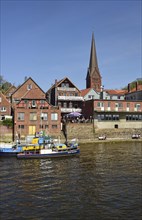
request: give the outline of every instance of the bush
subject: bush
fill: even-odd
[[[12,128],[13,124],[13,123],[11,119],[6,119],[2,121],[2,125],[9,127],[7,128]]]

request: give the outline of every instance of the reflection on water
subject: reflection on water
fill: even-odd
[[[0,158],[0,206],[1,218],[2,220],[11,219],[39,219],[54,219],[91,219],[102,220],[125,219],[140,220],[141,218],[142,187],[141,182],[142,175],[141,170],[141,159],[142,148],[141,143],[137,142],[129,143],[107,143],[103,143],[82,145],[80,157],[77,157],[61,159],[56,158],[48,159],[18,160],[15,158],[5,159],[7,158]]]

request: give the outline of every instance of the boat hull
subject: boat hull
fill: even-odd
[[[0,157],[16,157],[17,154],[21,152],[22,152],[22,146],[18,146],[17,148],[11,148],[13,147],[9,148],[0,148]]]
[[[20,152],[0,152],[0,157],[16,157],[16,155]]]
[[[34,159],[41,158],[52,158],[67,157],[76,156],[80,154],[80,150],[78,149],[70,151],[58,152],[54,152],[45,154],[41,154],[37,153],[38,154],[34,153],[24,154],[23,153],[17,154],[17,158],[20,159],[32,159],[36,158]]]

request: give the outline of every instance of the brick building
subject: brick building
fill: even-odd
[[[104,128],[142,128],[142,102],[140,101],[135,101],[115,100],[104,100],[98,99],[100,100],[90,100],[85,102],[83,112],[84,116],[87,118],[91,117],[94,121],[94,126],[101,129]]]
[[[11,116],[11,104],[6,97],[1,91],[0,93],[0,120],[1,120],[6,116]]]
[[[59,81],[55,80],[55,84],[47,91],[46,96],[49,103],[55,106],[59,106],[61,108],[61,112],[62,116],[63,116],[68,113],[75,111],[80,112],[82,112],[83,98],[81,95],[81,91],[73,84],[69,78],[65,77],[65,78]]]
[[[15,91],[11,96],[12,107],[13,111],[14,127],[14,132],[13,130],[14,137],[18,134],[21,136],[25,137],[27,135],[33,135],[38,132],[43,131],[48,134],[54,134],[56,135],[60,133],[61,129],[60,120],[61,122],[61,112],[59,107],[54,107],[48,103],[45,97],[45,94],[41,88],[36,84],[32,78],[29,78],[19,87]]]

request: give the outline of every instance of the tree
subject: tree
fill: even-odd
[[[9,127],[7,128],[12,128],[13,124],[12,119],[6,119],[2,121],[2,123],[3,125]]]
[[[3,79],[5,78],[1,75],[0,76],[0,91],[3,93],[7,91],[12,85],[11,83]]]

